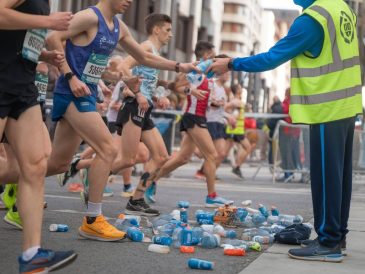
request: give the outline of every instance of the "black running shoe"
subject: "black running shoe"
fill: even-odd
[[[151,216],[156,216],[160,215],[160,212],[158,210],[151,208],[150,207],[145,201],[144,198],[139,199],[137,200],[133,200],[131,196],[126,207],[125,213],[128,214],[132,215]]]
[[[311,246],[317,243],[315,242],[318,242],[318,238],[317,238],[313,240],[307,239],[309,240],[305,240],[301,242],[301,247],[306,247]],[[340,244],[342,255],[347,256],[347,252],[346,245],[347,245],[346,240],[346,236],[340,243]]]
[[[244,177],[239,167],[234,167],[236,168],[232,168],[232,173],[236,175],[240,178],[244,179]]]
[[[332,262],[342,262],[343,258],[340,245],[339,244],[336,246],[332,248],[321,245],[318,241],[316,241],[312,244],[298,249],[289,249],[288,254],[291,258],[303,260],[317,261]]]
[[[61,187],[65,186],[70,178],[74,177],[78,172],[79,171],[76,167],[78,163],[81,159],[78,155],[76,155],[71,162],[69,170],[61,174],[57,175],[58,182]]]

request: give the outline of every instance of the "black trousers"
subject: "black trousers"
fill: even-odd
[[[333,247],[339,243],[345,236],[348,232],[348,222],[350,207],[352,187],[352,155],[355,121],[355,117],[337,121],[310,126],[310,156],[311,184],[314,218],[314,228],[317,233],[320,243],[329,247]]]

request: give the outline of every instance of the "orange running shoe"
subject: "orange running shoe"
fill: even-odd
[[[114,226],[107,222],[103,215],[100,215],[96,217],[93,223],[89,224],[87,222],[87,217],[85,217],[84,216],[82,225],[79,229],[79,234],[83,237],[90,239],[101,241],[117,241],[126,238],[126,233],[119,230],[114,227]]]
[[[200,170],[197,170],[197,171],[194,177],[197,179],[201,180],[205,180],[206,178],[205,174]]]

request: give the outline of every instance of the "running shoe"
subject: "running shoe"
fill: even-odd
[[[334,262],[342,262],[343,258],[343,256],[341,252],[341,248],[339,244],[332,248],[321,245],[318,241],[314,241],[314,243],[305,247],[297,249],[290,249],[288,252],[289,257],[296,259],[313,261]]]
[[[133,195],[135,191],[135,187],[134,187],[130,184],[126,185],[124,185],[123,190],[124,191],[120,193],[121,197],[129,197],[133,196]]]
[[[225,199],[225,198],[217,196],[214,198],[210,198],[208,195],[206,198],[206,207],[220,207],[226,205],[231,205],[235,202],[234,201]]]
[[[70,165],[69,170],[61,174],[58,174],[57,177],[58,182],[61,187],[65,186],[70,178],[74,177],[78,172],[77,168],[76,167],[78,163],[81,159],[79,155],[75,155]]]
[[[108,187],[106,187],[104,188],[103,197],[112,197],[114,194],[112,190]]]
[[[157,187],[155,182],[152,182],[150,186],[146,189],[144,196],[145,199],[147,203],[155,203],[156,201],[155,196]]]
[[[243,180],[244,177],[240,169],[240,167],[234,167],[236,168],[232,168],[232,173],[234,174],[240,178],[242,178]]]
[[[145,201],[144,198],[139,199],[137,200],[133,200],[131,196],[127,205],[125,213],[128,214],[132,215],[149,216],[156,216],[160,215],[160,212],[158,210],[151,208],[150,207]]]
[[[18,211],[16,206],[14,205],[11,209],[10,208],[4,218],[4,221],[9,224],[21,230],[23,229],[22,224],[22,222]]]
[[[83,192],[84,190],[84,188],[82,184],[78,183],[70,183],[68,187],[68,192],[76,193]]]
[[[79,233],[82,237],[95,240],[102,241],[118,241],[123,239],[126,237],[126,233],[119,230],[109,223],[107,221],[103,215],[100,215],[96,217],[84,217],[83,220],[82,225],[79,229]]]
[[[197,171],[194,176],[195,178],[201,180],[205,180],[206,179],[205,175],[201,170],[197,170]]]
[[[317,238],[313,240],[307,239],[309,240],[303,240],[301,243],[301,247],[306,247],[310,246],[315,245],[318,240],[318,238]],[[347,250],[346,246],[347,246],[346,240],[346,236],[340,243],[341,251],[343,256],[347,256]]]
[[[28,261],[24,261],[21,256],[18,258],[19,266],[19,274],[42,273],[47,273],[51,271],[65,267],[76,259],[77,255],[73,250],[69,251],[59,251],[57,252],[40,248],[37,253],[32,259]]]
[[[16,202],[17,190],[17,184],[6,184],[4,191],[1,194],[1,198],[6,208],[11,209]]]

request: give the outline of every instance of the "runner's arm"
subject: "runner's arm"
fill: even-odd
[[[138,61],[130,55],[118,66],[118,70],[122,72],[123,75],[126,75],[131,76],[130,70],[134,67],[138,65],[139,65]],[[152,49],[150,43],[145,43],[145,42],[140,45],[143,50],[147,52],[152,52]]]
[[[136,59],[138,63],[146,66],[158,69],[163,70],[175,71],[177,63],[176,61],[172,61],[145,51],[143,49],[135,40],[130,33],[126,25],[120,20],[121,31],[122,35],[119,43],[128,53],[130,55]],[[181,63],[179,66],[179,70],[182,72],[189,72],[193,70],[200,72],[193,64],[189,63]]]
[[[16,11],[13,9],[22,4],[22,0],[0,0],[0,29],[8,30],[31,29],[39,28],[46,29],[67,29],[67,28],[72,17],[72,13],[68,12],[61,12],[55,13],[50,16],[38,15],[33,15]]]
[[[92,10],[89,9],[78,12],[71,21],[69,29],[66,31],[55,31],[50,33],[47,38],[47,44],[50,49],[56,50],[64,52],[63,42],[76,36],[83,33],[87,34],[89,29],[98,24],[98,19],[95,13]],[[71,70],[66,60],[60,67],[61,73],[65,74],[72,71]]]

